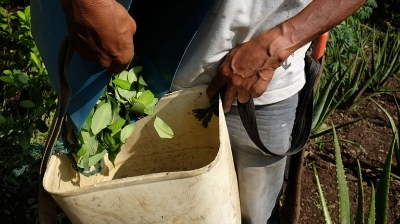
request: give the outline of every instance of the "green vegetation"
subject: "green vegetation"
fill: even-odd
[[[379,182],[377,192],[375,192],[373,183],[371,183],[371,190],[369,210],[367,224],[379,223],[387,223],[387,214],[389,209],[388,205],[389,201],[389,189],[391,178],[391,169],[393,153],[396,147],[397,135],[398,131],[393,119],[385,109],[381,107],[381,108],[388,117],[392,126],[393,136],[393,140],[387,156],[386,160]],[[351,212],[350,198],[345,175],[345,169],[343,165],[340,146],[336,132],[335,127],[333,127],[333,139],[335,151],[335,155],[337,179],[338,190],[339,212],[339,223],[353,223],[353,218]],[[357,177],[358,195],[357,202],[358,200],[356,217],[354,223],[359,224],[364,224],[365,220],[364,205],[364,191],[362,181],[361,169],[359,161],[357,159]],[[326,223],[332,223],[332,221],[324,195],[322,187],[320,183],[315,165],[313,163],[313,168],[324,216]]]
[[[136,66],[127,71],[122,72],[111,79],[108,87],[98,101],[93,109],[79,133],[79,151],[75,152],[79,158],[77,165],[80,172],[87,171],[101,160],[106,153],[108,153],[108,159],[113,163],[122,146],[134,130],[135,124],[130,122],[133,115],[138,118],[153,115],[154,108],[158,100],[151,91],[147,89],[147,85],[140,74],[142,67]],[[161,118],[154,116],[154,126],[160,137],[165,138],[173,138],[173,132],[171,129]]]
[[[388,0],[380,1],[368,0],[366,5],[355,14],[331,30],[326,51],[326,59],[323,76],[316,92],[312,139],[322,136],[329,132],[335,137],[331,140],[335,146],[335,157],[337,165],[341,223],[350,222],[354,219],[356,223],[386,223],[389,186],[390,181],[395,175],[392,171],[400,172],[400,139],[399,124],[381,107],[389,119],[389,123],[393,131],[393,142],[387,157],[376,193],[371,182],[370,208],[368,214],[363,211],[364,197],[361,172],[358,163],[358,210],[355,218],[349,212],[349,198],[344,173],[345,167],[341,164],[340,141],[350,141],[336,137],[336,130],[347,124],[336,126],[328,121],[337,108],[354,111],[358,104],[367,100],[373,100],[377,95],[390,94],[400,89],[390,89],[386,84],[389,78],[399,77],[400,63],[400,36],[397,30],[400,26],[400,16],[395,10],[400,7],[400,0]],[[26,1],[0,0],[0,43],[7,43],[0,51],[0,171],[2,175],[1,189],[18,189],[23,186],[36,193],[39,163],[42,156],[42,146],[45,141],[51,118],[56,106],[56,95],[49,81],[46,70],[32,37],[30,22],[30,8]],[[104,94],[100,99],[78,137],[82,144],[76,152],[82,159],[78,160],[78,164],[83,171],[96,163],[107,151],[112,162],[127,136],[132,132],[133,125],[126,121],[133,113],[137,116],[152,115],[152,111],[157,99],[145,89],[145,84],[140,77],[140,67],[136,67],[113,78]],[[322,192],[323,188],[318,181],[316,168],[314,167],[321,199],[321,205],[327,224],[332,222]],[[160,120],[154,117],[156,130],[164,137],[171,137],[172,131]],[[397,161],[397,167],[391,169],[392,153]],[[97,116],[106,116],[105,123],[99,122]],[[400,123],[400,108],[397,104],[398,112],[397,119]],[[115,99],[124,103],[118,107]]]
[[[385,84],[389,78],[398,77],[400,73],[400,50],[399,46],[400,42],[399,33],[392,27],[382,27],[382,23],[377,23],[384,31],[364,25],[362,22],[367,20],[377,6],[375,1],[368,0],[366,5],[351,17],[330,31],[330,36],[326,51],[326,64],[324,70],[324,75],[316,95],[312,137],[318,137],[329,132],[333,132],[333,140],[324,140],[334,142],[337,177],[339,209],[339,223],[388,223],[387,219],[389,196],[389,189],[391,178],[396,175],[391,173],[392,161],[392,156],[394,153],[398,165],[400,161],[399,132],[397,127],[399,126],[385,109],[372,99],[376,96],[400,91],[389,87]],[[377,192],[375,192],[373,183],[371,183],[371,190],[369,212],[365,215],[364,208],[364,192],[360,165],[357,159],[358,200],[356,217],[352,217],[350,210],[351,206],[347,184],[344,174],[345,168],[342,162],[339,141],[334,123],[327,127],[327,121],[336,108],[341,108],[346,110],[355,109],[357,105],[366,100],[372,100],[386,115],[392,128],[393,140],[387,156],[385,164],[380,177]],[[326,223],[332,223],[332,221],[320,181],[319,181],[316,167],[313,165],[317,186]],[[400,109],[397,103],[398,115]],[[341,127],[350,124],[342,124]]]
[[[0,170],[2,174],[2,187],[37,186],[37,178],[31,178],[37,175],[38,163],[41,157],[41,149],[40,145],[44,143],[45,139],[45,134],[48,129],[48,120],[56,106],[56,95],[50,84],[47,73],[32,37],[30,22],[30,6],[24,8],[12,6],[10,1],[1,1],[0,8],[0,35],[0,43],[8,43],[2,49],[0,53],[0,86],[1,90],[0,95],[0,155],[2,159],[0,161]],[[23,173],[26,170],[26,179],[17,177]]]

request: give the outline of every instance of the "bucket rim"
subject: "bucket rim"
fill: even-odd
[[[69,160],[65,154],[55,154],[51,156],[49,163],[42,182],[44,189],[53,196],[58,196],[63,197],[81,195],[90,192],[96,192],[105,190],[133,185],[145,184],[154,182],[190,178],[206,173],[214,167],[220,161],[223,154],[222,150],[227,150],[224,146],[225,142],[221,140],[221,131],[227,131],[226,128],[222,127],[225,117],[223,112],[221,100],[219,101],[219,113],[218,122],[219,138],[218,151],[215,157],[211,162],[204,166],[196,169],[184,171],[175,171],[146,174],[137,176],[114,179],[103,181],[62,192],[52,190],[51,183],[52,183],[51,179],[54,178],[55,172],[59,164],[58,161],[62,160],[63,158]],[[204,93],[207,86],[202,85],[199,86],[173,92],[165,95],[163,98],[172,98],[179,94],[185,94]],[[79,176],[79,178],[87,178],[82,175],[75,171]],[[104,156],[103,160],[108,157]],[[53,166],[53,170],[49,168]]]

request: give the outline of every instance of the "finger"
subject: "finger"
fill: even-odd
[[[129,63],[125,64],[121,64],[117,62],[113,62],[109,68],[108,70],[111,75],[114,76],[118,74],[127,69],[128,69],[129,65],[130,65],[131,61]]]
[[[212,79],[212,80],[208,86],[206,90],[206,93],[209,98],[211,98],[216,94],[217,94],[220,89],[224,87],[227,83],[227,78],[223,76],[219,73]]]
[[[252,97],[255,98],[260,97],[267,89],[269,84],[272,79],[274,72],[272,71],[266,70],[262,72],[261,75],[262,78],[258,80],[250,87],[249,92],[250,92]]]
[[[224,112],[225,113],[229,112],[231,108],[232,104],[237,96],[238,94],[238,92],[236,88],[230,85],[228,85],[223,95],[222,104],[222,105]]]
[[[239,90],[238,93],[237,100],[241,103],[247,103],[250,99],[251,98],[251,94],[249,92],[241,90]]]

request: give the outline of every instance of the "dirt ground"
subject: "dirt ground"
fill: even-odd
[[[350,140],[362,146],[365,152],[358,146],[347,143],[341,143],[342,155],[346,173],[351,200],[353,219],[356,215],[357,197],[356,159],[361,163],[366,205],[368,206],[372,182],[377,189],[380,172],[378,168],[382,168],[392,140],[392,135],[390,125],[386,116],[372,101],[367,101],[354,109],[345,111],[339,109],[332,115],[331,120],[337,125],[360,119],[360,121],[337,130],[339,138]],[[325,223],[321,209],[321,205],[311,164],[315,162],[318,174],[334,224],[338,222],[338,201],[333,143],[316,143],[316,139],[312,139],[305,147],[305,168],[303,173],[300,223]],[[0,188],[0,223],[37,223],[37,205],[38,201],[37,182],[28,185],[14,188]],[[389,223],[393,223],[400,218],[400,180],[393,178],[390,187],[390,204],[388,217]],[[389,95],[384,95],[373,98],[391,113],[397,123],[398,123],[395,105],[393,98],[394,95],[400,103],[400,92]],[[400,171],[395,159],[393,159],[392,172],[400,176]],[[400,80],[393,79],[389,81],[392,87],[400,88]],[[59,217],[60,223],[70,223],[60,211]],[[332,139],[332,135],[325,135],[319,139]]]
[[[343,162],[348,183],[353,220],[355,219],[357,202],[357,178],[356,167],[358,158],[362,171],[363,186],[365,193],[365,204],[369,205],[372,182],[376,191],[381,173],[378,169],[382,168],[387,156],[387,152],[390,147],[393,136],[388,118],[372,101],[366,101],[352,110],[336,110],[331,119],[336,126],[342,124],[359,119],[362,119],[355,123],[337,130],[338,138],[350,140],[359,145],[365,150],[365,152],[357,145],[346,143],[340,143]],[[332,143],[319,144],[314,140],[310,140],[305,149],[305,167],[302,178],[301,212],[300,217],[301,223],[325,223],[322,211],[314,174],[311,163],[315,163],[322,188],[327,202],[331,217],[334,223],[338,223],[338,200],[335,165],[334,154],[334,149]],[[388,223],[393,223],[400,218],[400,179],[392,178],[390,185]],[[375,101],[382,105],[391,115],[398,125],[398,119],[393,95],[400,103],[400,93],[398,92],[391,95],[382,95],[374,98]],[[399,175],[400,171],[395,159],[393,157],[392,169],[392,173]],[[400,88],[400,81],[394,79],[389,82],[391,87]],[[322,136],[322,139],[332,139],[332,135]],[[365,206],[365,214],[368,214],[368,206]]]

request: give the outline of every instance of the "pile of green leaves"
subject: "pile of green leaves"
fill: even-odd
[[[78,137],[80,144],[80,148],[77,154],[79,156],[78,163],[78,167],[88,170],[97,163],[108,153],[108,159],[113,163],[122,146],[134,130],[135,124],[131,120],[139,119],[145,116],[151,116],[154,120],[154,126],[156,130],[161,138],[172,138],[174,134],[172,130],[163,120],[156,116],[153,116],[154,108],[158,100],[152,92],[148,89],[147,85],[140,74],[142,69],[142,66],[136,66],[113,77],[105,91],[96,104],[95,108],[91,112],[81,130]]]

